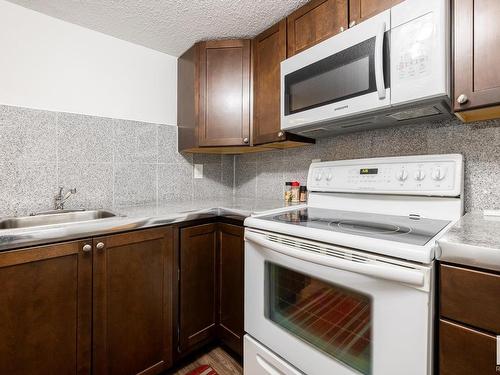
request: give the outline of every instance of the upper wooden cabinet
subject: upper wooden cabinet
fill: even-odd
[[[200,43],[199,122],[199,146],[242,146],[249,145],[250,139],[250,40],[224,40],[222,41],[212,41]]]
[[[286,59],[286,21],[284,20],[257,36],[252,42],[253,64],[253,87],[254,91],[253,108],[253,140],[254,144],[260,144],[282,140],[285,132],[281,132],[280,119],[280,63]]]
[[[288,46],[287,44],[288,57],[292,56],[330,37],[339,33],[348,27],[348,4],[347,0],[313,0],[291,14],[287,17],[287,26]]]
[[[381,12],[388,9],[404,0],[349,0],[349,28]]]
[[[0,253],[0,284],[2,289],[0,295],[0,374],[90,374],[91,358],[92,286],[92,253],[83,249],[86,245],[91,249],[91,241],[81,241],[72,242]]]
[[[500,28],[498,24],[500,17],[500,0],[454,0],[454,14],[453,36],[454,44],[454,93],[453,98],[455,111],[464,111],[456,115],[465,121],[472,121],[491,118],[500,117],[500,48]],[[496,106],[488,108],[483,107]]]

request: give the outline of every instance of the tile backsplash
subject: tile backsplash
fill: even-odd
[[[285,181],[299,180],[302,184],[306,184],[308,168],[313,159],[336,160],[375,157],[426,154],[461,153],[465,159],[465,205],[467,211],[488,208],[500,209],[500,120],[464,124],[457,119],[453,118],[439,123],[424,123],[415,125],[366,131],[317,140],[317,144],[296,149],[271,151],[259,154],[240,155],[235,157],[235,196],[240,197],[262,197],[282,199]]]
[[[181,199],[206,198],[216,199],[231,196],[233,191],[233,156],[194,155],[182,155],[177,152],[177,128],[173,126],[137,122],[66,113],[60,113],[0,105],[0,215],[22,215],[53,208],[53,200],[58,186],[77,187],[77,193],[67,201],[66,208],[98,208],[117,209],[121,206],[148,204]],[[204,164],[204,179],[193,180],[192,166],[193,162]]]
[[[297,180],[306,184],[308,167],[312,159],[335,160],[370,157],[422,154],[461,153],[465,156],[465,194],[466,210],[489,208],[500,208],[500,120],[465,124],[454,118],[440,123],[431,123],[361,132],[320,139],[313,145],[300,148],[234,156],[179,154],[177,150],[177,127],[171,126],[65,113],[52,112],[0,105],[0,215],[23,215],[52,208],[57,186],[76,187],[78,192],[67,201],[66,208],[103,208],[119,210],[120,206],[126,206],[196,199],[204,200],[237,197],[263,199],[282,199],[285,181]],[[193,179],[193,167],[194,163],[203,164],[204,178]]]

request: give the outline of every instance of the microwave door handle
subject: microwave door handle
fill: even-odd
[[[376,36],[374,56],[375,78],[376,85],[379,99],[385,99],[386,95],[385,83],[384,78],[384,48],[383,50],[384,42],[384,36],[386,25],[385,21],[380,24],[380,28]]]
[[[311,253],[303,250],[294,249],[293,247],[270,241],[266,239],[261,235],[250,232],[245,233],[245,240],[250,241],[258,245],[295,258],[309,262],[369,276],[377,278],[408,284],[419,287],[423,287],[425,280],[424,273],[420,271],[383,263],[377,264],[371,264],[342,259],[331,256]]]

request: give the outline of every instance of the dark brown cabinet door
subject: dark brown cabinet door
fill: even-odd
[[[91,241],[76,241],[50,246],[45,246],[0,253],[0,374],[90,374],[91,354],[92,258]]]
[[[172,285],[173,265],[172,228],[142,230],[94,239],[93,286],[93,374],[157,374],[171,365],[172,351]]]
[[[444,320],[440,320],[439,335],[439,359],[440,375],[494,375],[499,373],[496,370],[496,336],[477,331],[473,329],[451,322]]]
[[[244,324],[244,234],[244,228],[239,226],[224,224],[220,224],[219,229],[219,332],[218,336],[227,346],[240,355],[242,355],[243,346]]]
[[[281,131],[280,118],[280,63],[286,59],[286,21],[284,20],[257,36],[252,42],[253,74],[253,143],[257,145],[271,142],[280,141],[284,135]]]
[[[192,349],[215,338],[216,330],[216,253],[217,249],[216,224],[206,224],[181,229],[180,240],[179,269],[180,267],[179,284],[179,351],[184,355]]]
[[[454,0],[454,110],[458,111],[500,104],[500,28],[498,24],[500,17],[500,0]],[[496,113],[500,115],[500,110]]]
[[[200,44],[199,109],[199,146],[234,146],[249,145],[250,141],[250,40],[224,40],[203,42]]]
[[[404,0],[349,0],[349,26],[351,27],[383,11],[388,9]]]
[[[348,26],[348,5],[347,0],[313,0],[297,10],[287,17],[287,29],[288,41],[287,43],[288,57],[292,56],[340,32]]]

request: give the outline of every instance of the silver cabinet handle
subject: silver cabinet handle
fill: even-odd
[[[100,243],[97,243],[96,247],[99,251],[100,250],[104,249],[105,246],[103,242],[98,242]]]
[[[92,246],[88,244],[85,244],[82,249],[84,251],[82,252],[88,253],[92,251]]]
[[[278,133],[278,137],[280,137],[280,138],[284,136],[284,132],[283,131],[279,131]]]
[[[356,25],[356,21],[354,20],[353,20],[349,23],[349,27],[352,27]]]
[[[463,94],[462,94],[458,96],[457,101],[460,104],[464,104],[468,102],[468,98],[467,95]]]
[[[250,138],[246,137],[243,139],[243,143],[248,144],[249,143],[249,139]]]

